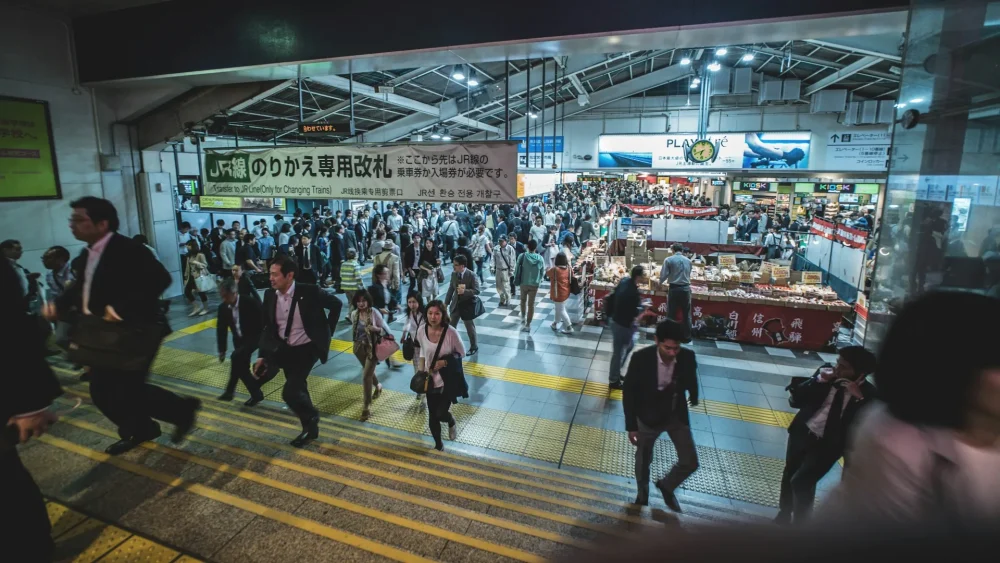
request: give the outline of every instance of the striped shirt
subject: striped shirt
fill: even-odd
[[[357,260],[350,260],[341,263],[341,289],[344,291],[356,291],[362,288],[361,267]]]

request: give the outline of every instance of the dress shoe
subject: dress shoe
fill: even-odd
[[[664,499],[666,506],[671,510],[677,513],[681,513],[682,510],[676,497],[673,491],[667,489],[662,482],[657,482],[656,486],[660,491]]]
[[[217,400],[221,401],[226,402],[232,401],[234,397],[234,393],[224,393],[217,398]]]
[[[319,429],[318,425],[319,421],[319,417],[315,417],[306,423],[301,434],[291,441],[291,445],[295,447],[302,447],[319,437]]]
[[[623,384],[624,383],[620,382],[609,383],[609,390],[622,390],[623,388]]]
[[[792,514],[784,511],[780,511],[773,520],[773,523],[784,526],[786,525],[790,525],[792,521]]]
[[[173,443],[179,443],[189,434],[195,425],[197,412],[200,408],[201,404],[200,400],[193,398],[189,398],[184,400],[186,401],[189,409],[189,416],[176,426],[174,433],[170,436]]]
[[[137,447],[144,442],[153,440],[162,435],[158,427],[154,434],[150,434],[142,437],[132,437],[120,440],[112,444],[106,448],[105,453],[114,456],[120,455],[129,451]]]
[[[263,401],[264,398],[262,394],[261,396],[251,396],[248,400],[244,402],[244,406],[248,407],[252,407],[258,404]]]
[[[473,347],[468,350],[468,355],[474,355],[478,353],[478,347]]]
[[[639,492],[633,504],[639,506],[648,506],[648,493]]]
[[[79,376],[79,381],[83,382],[87,382],[91,381],[91,374],[89,371],[85,371]]]

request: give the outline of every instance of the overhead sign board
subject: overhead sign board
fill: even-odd
[[[826,161],[824,169],[840,171],[886,171],[888,167],[889,151],[892,139],[891,133],[887,130],[875,131],[857,131],[851,130],[831,133],[826,139]]]
[[[846,183],[832,184],[821,183],[815,185],[815,192],[824,193],[855,193],[855,184],[844,184]]]
[[[53,141],[48,103],[44,101],[0,96],[0,200],[58,199],[62,197]]]
[[[335,145],[331,146],[287,147],[254,151],[206,151],[204,196],[287,197],[307,199],[349,199],[453,202],[516,203],[517,175],[516,142],[491,142],[487,143],[391,144],[372,146]]]
[[[771,192],[777,190],[777,182],[736,182],[735,190]]]
[[[811,132],[795,131],[789,132],[717,133],[708,135],[706,140],[713,144],[715,151],[713,158],[701,163],[693,161],[690,157],[692,146],[700,140],[696,134],[622,135],[600,135],[598,143],[598,166],[602,168],[700,169],[809,169]]]
[[[307,136],[351,136],[350,122],[339,122],[337,123],[299,123],[298,128],[299,134]]]

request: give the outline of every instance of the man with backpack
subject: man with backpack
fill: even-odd
[[[516,285],[521,288],[520,307],[520,316],[523,322],[521,332],[529,332],[534,313],[535,297],[545,274],[544,260],[536,251],[538,242],[533,239],[527,243],[528,251],[520,256],[517,260],[514,276]]]
[[[609,377],[609,390],[622,389],[623,385],[621,374],[622,365],[632,348],[633,344],[633,337],[636,331],[635,322],[642,309],[641,297],[638,286],[647,283],[645,269],[640,265],[636,265],[631,269],[630,276],[623,278],[613,292],[604,299],[604,313],[613,336],[613,345]]]

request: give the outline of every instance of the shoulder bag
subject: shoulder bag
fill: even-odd
[[[570,292],[574,295],[579,295],[582,291],[582,287],[580,282],[578,278],[572,274],[572,270],[570,273]]]
[[[430,363],[425,365],[426,369],[415,373],[410,382],[410,389],[416,393],[421,394],[427,394],[430,388],[431,374],[429,370],[432,369],[439,356],[443,342],[447,335],[447,327],[444,327],[434,354]],[[425,323],[425,335],[429,339],[429,326]]]
[[[198,291],[203,293],[207,293],[215,290],[217,286],[214,279],[214,276],[208,273],[207,270],[202,270],[201,275],[195,279],[195,285]]]
[[[387,329],[383,319],[381,328],[382,332],[377,335],[373,335],[374,352],[377,362],[384,362],[396,352],[400,349],[398,344],[396,343],[395,338]]]

